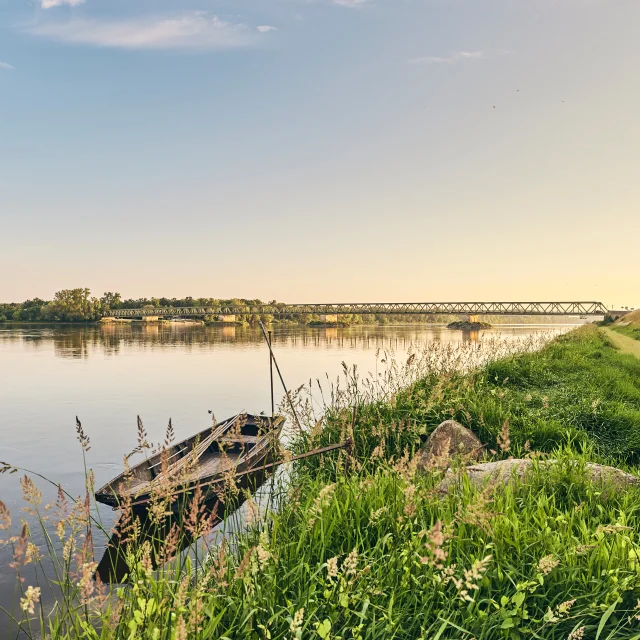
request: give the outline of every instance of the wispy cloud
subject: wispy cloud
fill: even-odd
[[[72,19],[68,21],[45,21],[29,29],[29,33],[59,41],[103,47],[129,49],[175,49],[190,50],[229,49],[250,45],[255,39],[251,28],[244,24],[227,22],[212,14],[196,11],[169,17],[150,16],[115,19]]]
[[[4,62],[0,61],[0,69],[6,70],[10,70],[8,71],[14,70],[14,68],[11,64]]]
[[[86,0],[41,0],[41,5],[43,9],[48,9],[65,5],[73,6],[77,6],[84,3]]]
[[[349,8],[360,8],[367,4],[370,4],[371,0],[332,0],[333,4]]]
[[[483,58],[485,54],[481,51],[457,51],[448,56],[427,56],[414,58],[407,60],[411,64],[452,64],[461,61],[466,60]]]
[[[277,29],[276,27],[268,25],[261,25],[256,27],[259,32],[264,33],[272,31],[276,31]]]

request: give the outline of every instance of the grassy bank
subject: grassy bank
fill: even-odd
[[[616,321],[611,327],[611,329],[622,335],[624,335],[633,339],[640,341],[640,310],[626,314]]]
[[[634,470],[640,448],[640,360],[618,352],[598,329],[588,326],[559,338],[533,353],[534,344],[514,349],[498,345],[488,354],[472,346],[461,352],[449,347],[429,348],[398,365],[389,354],[380,354],[380,370],[362,379],[356,370],[345,369],[345,381],[322,390],[314,383],[297,391],[298,414],[309,429],[295,436],[294,450],[334,442],[349,435],[354,439],[353,457],[311,458],[295,466],[278,512],[261,513],[249,502],[250,529],[213,550],[209,561],[199,570],[182,558],[155,575],[149,568],[149,549],[141,546],[132,557],[133,585],[109,597],[84,579],[91,561],[84,517],[79,527],[67,515],[61,545],[85,550],[76,561],[70,552],[68,596],[59,602],[51,638],[135,638],[171,640],[217,638],[468,639],[520,638],[622,640],[640,639],[640,490],[619,491],[585,482],[582,471],[587,461],[612,462]],[[525,484],[511,484],[494,493],[465,486],[444,497],[435,491],[442,472],[417,473],[410,456],[439,422],[451,416],[471,428],[497,453],[487,454],[493,459],[527,455],[537,460],[549,453],[560,461],[555,468],[535,471]],[[34,630],[48,625],[34,595],[22,583],[23,603]],[[14,538],[19,568],[26,558],[27,536]],[[33,489],[26,482],[27,497],[35,509]],[[202,518],[194,508],[193,527]]]

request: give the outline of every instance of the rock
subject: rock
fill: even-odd
[[[489,486],[496,487],[510,481],[518,480],[522,481],[533,468],[533,461],[529,459],[509,459],[505,460],[467,466],[464,470],[471,484],[478,488]],[[585,466],[585,477],[592,482],[599,484],[608,483],[617,489],[623,489],[629,486],[640,485],[640,478],[616,468],[587,462]],[[446,493],[459,483],[459,475],[449,468],[445,477],[436,488],[439,493]],[[538,463],[540,469],[557,464],[557,460],[543,460]]]
[[[454,420],[447,420],[439,425],[430,435],[417,456],[417,470],[424,470],[438,468],[446,468],[449,464],[451,458],[457,455],[465,457],[469,461],[478,460],[482,452],[483,445],[474,433]]]

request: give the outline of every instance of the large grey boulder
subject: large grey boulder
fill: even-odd
[[[427,470],[448,467],[452,457],[460,456],[467,461],[474,461],[479,459],[482,453],[483,445],[474,433],[454,420],[447,420],[439,425],[430,435],[420,451],[416,455],[417,459],[416,470]]]
[[[523,481],[534,468],[534,462],[530,459],[510,459],[473,465],[469,466],[457,473],[449,469],[444,478],[437,487],[437,491],[445,494],[460,483],[461,473],[466,474],[470,484],[478,488],[489,487],[495,488],[511,481]],[[607,483],[617,489],[623,489],[627,487],[640,484],[640,478],[616,468],[587,462],[585,466],[585,477],[592,482],[598,484]],[[557,464],[557,460],[544,460],[538,462],[538,467],[543,470]]]

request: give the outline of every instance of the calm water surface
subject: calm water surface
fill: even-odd
[[[88,460],[99,487],[122,470],[122,456],[136,446],[136,417],[139,413],[153,443],[161,440],[170,416],[179,440],[207,427],[211,423],[207,410],[212,409],[219,420],[244,411],[255,413],[270,411],[268,352],[259,329],[236,327],[173,326],[132,324],[116,326],[25,326],[0,329],[0,460],[37,471],[61,484],[74,496],[84,492],[83,458],[75,434],[75,415],[79,417],[92,442]],[[328,373],[333,379],[341,372],[343,360],[365,372],[374,370],[377,349],[394,349],[401,357],[411,348],[432,340],[455,342],[486,338],[497,334],[514,339],[541,331],[560,330],[557,326],[502,327],[473,335],[439,326],[409,325],[339,329],[274,326],[274,351],[287,384],[292,388]],[[11,559],[8,547],[0,545],[0,605],[7,607],[15,598],[15,577],[8,565]],[[21,503],[18,475],[0,475],[0,497],[11,509],[15,523],[19,520]],[[5,637],[7,622],[0,611],[0,637]],[[101,514],[107,523],[113,520],[113,512],[106,506]],[[43,486],[46,501],[53,496],[52,491]],[[282,398],[282,390],[276,385],[276,402]]]

